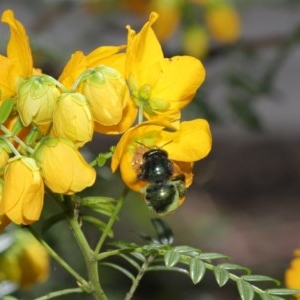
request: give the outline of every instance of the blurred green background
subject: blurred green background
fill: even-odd
[[[176,245],[187,244],[207,251],[224,253],[230,256],[233,262],[250,267],[254,273],[267,275],[283,280],[284,271],[288,266],[294,249],[300,246],[300,154],[299,150],[300,144],[300,5],[299,1],[277,0],[246,1],[238,0],[232,2],[241,22],[241,32],[236,40],[223,43],[209,35],[205,43],[206,53],[201,58],[207,72],[207,78],[193,102],[183,113],[183,119],[189,119],[202,117],[210,120],[213,137],[213,149],[209,157],[195,164],[194,183],[188,191],[186,200],[182,207],[165,219],[174,231]],[[42,68],[46,73],[58,76],[72,52],[82,50],[86,53],[101,45],[115,45],[126,43],[126,28],[127,23],[137,30],[147,21],[150,1],[118,1],[2,0],[0,4],[0,12],[8,8],[14,9],[16,17],[26,26],[34,53],[35,66]],[[231,283],[220,289],[210,273],[195,287],[185,275],[164,272],[147,274],[137,292],[135,299],[180,299],[226,300],[239,299],[235,288]],[[146,207],[138,195],[132,193],[128,197],[122,211],[120,219],[115,228],[115,239],[130,240],[140,243],[139,232],[153,233],[150,219],[156,217]],[[180,20],[168,38],[162,41],[166,57],[185,54],[184,36],[188,29],[197,23],[207,29],[203,13],[198,4],[186,1],[180,1]],[[78,250],[66,225],[62,223],[54,226],[47,235],[48,243],[53,243],[59,252],[81,269]],[[66,286],[66,281],[75,286],[73,280],[53,261],[50,280],[31,291],[19,291],[14,295],[31,300],[44,292]],[[102,267],[102,275],[106,288],[111,291],[109,299],[122,299],[129,287],[129,280],[115,271]],[[98,186],[91,192],[117,197],[122,189],[120,179],[112,175],[108,167],[100,170]],[[117,142],[118,138],[98,135],[86,154],[92,157],[99,152],[108,151],[109,147]],[[5,54],[8,32],[6,25],[0,25],[0,52]],[[92,299],[87,297],[73,295],[64,299]],[[95,231],[87,227],[88,236],[93,240]],[[196,46],[200,38],[196,36],[191,44]],[[47,203],[51,210],[53,204]]]

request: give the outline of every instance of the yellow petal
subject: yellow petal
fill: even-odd
[[[162,73],[156,85],[153,87],[152,92],[154,99],[161,99],[169,104],[168,111],[180,110],[188,104],[194,96],[197,90],[204,80],[205,76],[205,70],[202,64],[198,59],[188,56],[176,56],[169,59],[168,58],[163,60],[162,69]]]
[[[182,122],[178,131],[174,132],[163,131],[162,135],[165,141],[171,141],[163,148],[169,153],[169,157],[173,160],[181,161],[186,162],[191,162],[199,160],[205,157],[211,150],[212,140],[208,122],[203,119],[197,119],[192,121]]]
[[[100,65],[104,65],[108,66],[117,70],[123,75],[124,75],[125,65],[125,57],[126,59],[125,53],[117,53],[122,50],[127,46],[122,45],[120,46],[103,46],[96,49],[90,53],[86,56],[87,64],[87,68],[90,68],[95,67]]]
[[[134,122],[136,118],[137,114],[137,109],[134,103],[129,99],[127,104],[124,109],[122,113],[122,118],[121,120],[118,124],[110,126],[105,126],[95,122],[94,130],[97,132],[105,134],[111,134],[113,135],[122,133],[129,129],[130,127]]]
[[[93,117],[91,112],[90,107],[84,95],[75,92],[73,93],[63,93],[58,100],[53,115],[53,131],[56,136],[68,138],[76,143],[77,147],[82,147],[85,143],[92,140],[94,128],[94,124]]]
[[[1,67],[0,72],[0,89],[1,91],[0,100],[3,100],[10,96],[14,96],[16,92],[16,79],[17,73],[16,69],[11,60],[4,56],[0,55],[0,63]]]
[[[11,223],[11,220],[5,215],[1,215],[0,218],[0,232],[7,226]]]
[[[151,26],[157,20],[158,16],[157,14],[153,12],[150,15],[149,21],[144,25],[141,31],[137,35],[134,30],[132,30],[130,26],[127,26],[128,32],[128,38],[126,66],[125,72],[125,76],[127,79],[133,76],[141,86],[146,83],[152,85],[156,82],[160,69],[159,63],[163,60],[163,53],[159,42]]]
[[[29,39],[23,26],[19,21],[15,19],[14,14],[12,10],[5,10],[2,15],[2,22],[6,23],[9,25],[11,33],[10,39],[7,48],[7,55],[17,69],[20,75],[24,77],[28,77],[32,72],[33,64],[31,51],[29,43]]]
[[[67,89],[71,89],[73,85],[79,76],[86,68],[86,58],[82,52],[80,51],[76,51],[76,52],[72,54],[70,59],[65,66],[59,78],[59,80]]]
[[[0,206],[0,214],[4,214],[16,224],[29,224],[39,219],[43,205],[44,191],[44,186],[40,171],[33,158],[21,157],[10,162],[6,170],[4,177],[4,186],[3,195]],[[20,178],[17,181],[16,178]]]
[[[43,141],[35,152],[35,156],[41,165],[42,173],[46,185],[55,193],[72,194],[81,191],[87,187],[94,184],[96,177],[95,169],[90,166],[84,159],[83,157],[70,140],[62,138],[48,138]]]

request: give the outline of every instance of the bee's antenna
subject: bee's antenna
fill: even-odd
[[[136,143],[145,147],[149,149],[151,149],[151,148],[142,143],[138,141],[135,141]]]
[[[161,149],[172,142],[174,141],[172,140],[171,140],[167,142],[160,147],[156,147],[159,149]],[[136,143],[145,147],[149,149],[152,149],[148,146],[147,146],[144,144],[138,141],[135,141]]]

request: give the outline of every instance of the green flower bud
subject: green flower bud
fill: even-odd
[[[123,110],[126,105],[129,98],[129,91],[125,80],[121,74],[115,69],[103,65],[90,70],[89,70],[82,81],[81,87],[80,87],[83,93],[89,101],[95,122],[105,126],[110,126],[118,124],[122,120]]]
[[[17,103],[17,109],[19,113],[21,119],[24,126],[28,126],[32,122],[38,125],[46,124],[51,122],[54,109],[58,98],[60,94],[59,90],[56,86],[53,79],[51,77],[44,75],[37,76],[33,76],[26,80],[20,85],[18,89]]]

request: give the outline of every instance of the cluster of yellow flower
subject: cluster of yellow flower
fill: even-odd
[[[151,13],[149,20],[138,34],[127,25],[128,35],[127,45],[98,47],[86,56],[80,50],[73,54],[57,80],[33,67],[32,54],[24,27],[15,17],[11,10],[5,10],[1,20],[9,25],[11,33],[7,48],[7,56],[0,56],[0,83],[1,95],[0,102],[1,138],[0,149],[1,189],[0,216],[2,229],[11,221],[17,224],[30,224],[40,218],[43,205],[44,185],[53,192],[63,194],[74,194],[94,184],[96,176],[95,169],[87,163],[80,152],[80,148],[86,143],[92,140],[94,132],[105,134],[123,134],[112,157],[112,172],[119,166],[123,180],[130,189],[144,194],[149,183],[139,178],[138,174],[143,163],[143,153],[150,149],[163,147],[174,167],[174,176],[181,175],[187,188],[191,184],[193,163],[207,155],[211,148],[211,136],[208,123],[203,118],[180,123],[180,112],[192,99],[205,77],[204,67],[199,60],[188,56],[177,56],[165,59],[161,47],[152,27],[159,15]],[[182,198],[174,208],[182,203]]]
[[[22,288],[28,288],[34,284],[45,281],[48,277],[50,264],[49,263],[49,257],[46,250],[29,232],[22,230],[16,230],[10,234],[10,239],[12,239],[12,244],[5,251],[0,254],[0,282],[5,281],[13,282]]]

